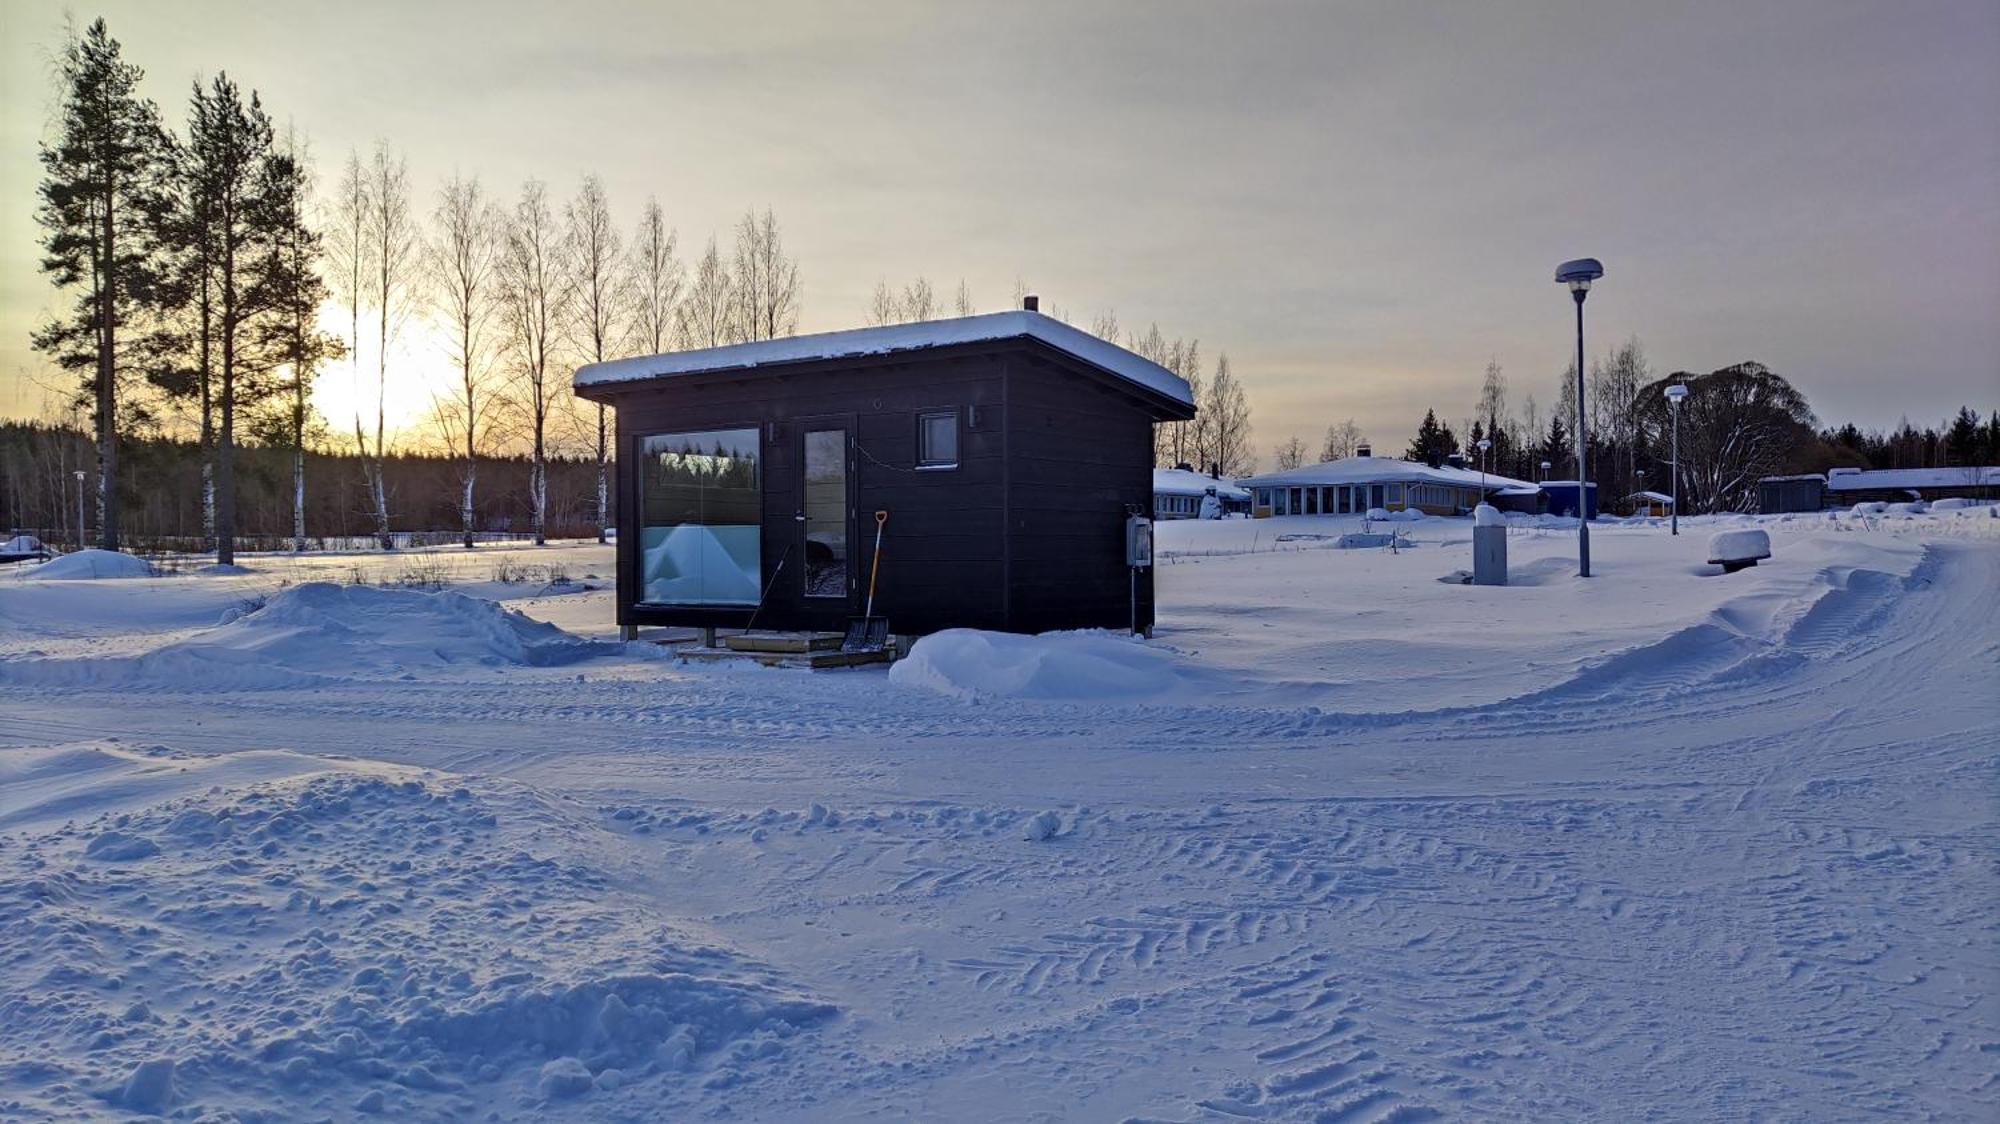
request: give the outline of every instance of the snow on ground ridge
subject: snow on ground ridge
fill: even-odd
[[[60,1062],[0,1061],[0,1083],[45,1111],[93,1113],[92,1103],[150,1112],[283,1104],[298,1112],[380,1111],[498,1095],[522,1103],[649,1081],[655,1087],[751,1080],[793,1037],[834,1013],[739,955],[688,934],[618,889],[614,872],[566,857],[545,857],[533,840],[588,832],[544,799],[503,787],[336,771],[246,787],[218,787],[135,814],[117,812],[42,835],[0,837],[0,942],[27,952],[0,965],[0,1024],[51,1045]],[[585,1087],[541,1080],[542,1069],[566,1058],[585,1073]]]

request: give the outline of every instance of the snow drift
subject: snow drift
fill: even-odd
[[[154,567],[145,560],[126,553],[97,549],[87,549],[60,556],[30,569],[23,575],[29,579],[52,580],[75,580],[155,577]]]
[[[1028,636],[969,629],[951,629],[920,638],[907,657],[892,666],[889,679],[898,686],[928,689],[962,698],[990,696],[1059,700],[1150,698],[1194,686],[1194,673],[1172,653],[1136,639],[1106,632],[1060,632]]]
[[[560,666],[620,651],[619,644],[586,640],[487,600],[451,593],[320,583],[307,583],[280,592],[261,605],[253,602],[225,612],[218,626],[124,659],[15,661],[0,665],[0,679],[54,684],[128,682],[169,688],[206,683],[247,687],[292,685],[311,678],[391,677],[453,669]]]

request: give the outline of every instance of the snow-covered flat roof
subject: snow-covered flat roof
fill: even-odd
[[[1433,467],[1425,463],[1388,457],[1358,456],[1243,479],[1237,483],[1246,487],[1402,482],[1435,483],[1478,488],[1482,482],[1489,489],[1512,487],[1536,488],[1535,484],[1489,472],[1483,475],[1475,469],[1462,469],[1445,466]]]
[[[816,360],[880,355],[952,345],[1027,337],[1036,339],[1121,378],[1188,406],[1195,405],[1187,383],[1173,372],[1128,350],[1038,312],[1019,310],[955,318],[803,335],[710,348],[635,357],[586,365],[576,370],[572,384],[579,388],[631,381],[768,366]]]
[[[1672,504],[1674,499],[1670,495],[1650,490],[1643,490],[1631,494],[1627,499],[1644,499],[1656,503]]]
[[[1961,467],[1848,471],[1839,471],[1829,474],[1826,487],[1831,491],[1854,491],[1902,488],[1985,486],[2000,486],[2000,466],[1967,466]]]
[[[1218,496],[1247,500],[1251,494],[1245,489],[1236,485],[1231,479],[1212,477],[1206,474],[1183,469],[1154,469],[1153,474],[1153,491],[1157,494],[1195,496],[1203,495],[1209,487],[1215,487]]]

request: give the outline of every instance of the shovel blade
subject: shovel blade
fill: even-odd
[[[843,652],[880,652],[886,647],[889,634],[889,624],[886,617],[864,617],[851,619],[841,647]]]

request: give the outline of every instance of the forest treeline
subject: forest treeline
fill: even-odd
[[[90,434],[70,426],[0,421],[0,528],[33,534],[52,545],[76,545],[79,492],[94,471],[95,453]],[[210,549],[204,517],[204,452],[197,441],[152,435],[125,440],[124,547],[129,550],[199,552]],[[312,529],[301,550],[376,538],[370,475],[355,452],[313,447],[306,452],[305,524]],[[247,443],[237,451],[238,546],[246,550],[283,550],[295,547],[292,449]],[[460,461],[441,452],[393,451],[384,459],[383,484],[396,520],[392,533],[460,530]],[[533,467],[526,455],[480,457],[478,470],[483,481],[474,521],[474,540],[532,535],[530,488]],[[594,458],[584,455],[549,458],[545,532],[553,538],[581,538],[596,534]]]

